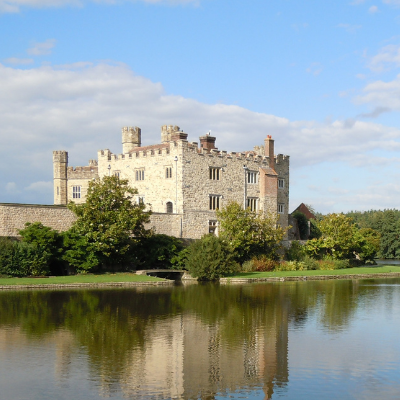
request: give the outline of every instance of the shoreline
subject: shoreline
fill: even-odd
[[[232,278],[226,277],[219,280],[220,284],[235,284],[246,283],[269,282],[301,281],[333,280],[347,280],[368,279],[372,279],[376,278],[380,279],[385,278],[393,278],[400,277],[400,272],[388,272],[386,273],[355,274],[325,275],[318,275],[298,276],[276,277],[250,278]]]
[[[345,274],[335,275],[331,274],[323,275],[293,276],[279,277],[237,278],[224,277],[219,279],[219,283],[223,285],[236,284],[261,283],[271,283],[301,281],[336,280],[350,280],[367,279],[400,278],[400,272],[385,272],[387,273],[354,274]],[[0,285],[0,290],[42,289],[60,289],[79,288],[83,289],[88,288],[122,288],[142,286],[169,286],[174,285],[176,281],[167,279],[162,281],[141,281],[119,282],[65,283],[51,283],[47,284],[43,283],[34,284],[4,285]],[[182,282],[190,281],[191,282],[198,282],[195,277],[190,279],[183,279]]]
[[[53,289],[76,288],[94,288],[117,287],[125,287],[148,286],[164,286],[173,285],[175,281],[171,280],[166,280],[162,281],[151,281],[114,282],[87,283],[79,283],[47,284],[36,284],[14,285],[0,285],[0,290],[11,290],[15,289],[19,290],[24,289]]]

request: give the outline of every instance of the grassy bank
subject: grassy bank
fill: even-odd
[[[115,274],[105,274],[97,275],[93,274],[79,275],[65,276],[41,278],[0,278],[0,286],[17,285],[59,285],[66,284],[64,285],[75,284],[96,284],[128,282],[153,282],[164,281],[164,279],[157,278],[144,275],[138,275],[130,273],[117,273]]]
[[[332,270],[320,270],[298,271],[284,271],[262,272],[250,272],[246,273],[244,272],[229,276],[229,278],[257,278],[280,277],[298,277],[307,276],[330,275],[353,275],[358,274],[362,275],[367,274],[382,274],[391,273],[395,272],[400,273],[400,266],[374,266],[372,267],[362,267],[342,269]]]

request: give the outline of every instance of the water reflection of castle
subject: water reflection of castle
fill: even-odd
[[[16,354],[23,359],[29,354],[35,354],[35,362],[40,362],[46,370],[53,371],[56,382],[74,381],[77,372],[87,370],[102,397],[122,392],[124,397],[136,399],[214,399],[216,394],[228,393],[236,391],[263,391],[266,400],[288,383],[288,318],[290,303],[270,286],[252,286],[251,293],[245,293],[246,289],[236,288],[214,291],[214,286],[209,290],[200,287],[193,291],[172,292],[176,295],[172,302],[172,293],[169,289],[148,292],[144,290],[111,292],[43,292],[36,299],[38,308],[42,312],[32,316],[31,324],[26,327],[24,315],[30,315],[32,300],[30,292],[24,293],[26,304],[22,301],[22,294],[15,303],[20,305],[8,317],[8,324],[4,324],[6,313],[0,331],[0,354]],[[73,324],[69,318],[60,318],[59,312],[64,309],[69,317],[70,310],[85,310],[80,319],[76,314]],[[49,310],[48,316],[57,315],[57,328],[46,318],[44,310]],[[143,310],[144,305],[157,304],[151,312]],[[32,330],[34,341],[27,334],[35,325],[38,329]],[[45,326],[39,323],[44,317],[46,321]],[[180,300],[186,307],[180,308]],[[117,296],[123,296],[114,303]],[[32,345],[36,352],[31,352]]]
[[[273,323],[268,326],[256,326],[247,336],[246,341],[240,340],[231,346],[224,341],[220,326],[205,324],[193,315],[176,317],[159,322],[152,329],[144,348],[136,349],[132,355],[132,361],[125,377],[124,387],[125,395],[137,399],[149,397],[149,393],[153,394],[152,398],[192,399],[191,398],[213,399],[217,393],[232,392],[238,390],[264,390],[265,399],[270,399],[276,386],[284,386],[288,381],[288,319],[286,310],[280,310],[283,312],[275,314]]]

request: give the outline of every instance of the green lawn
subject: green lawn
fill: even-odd
[[[361,267],[344,269],[332,270],[321,270],[299,271],[287,271],[265,272],[252,272],[246,273],[244,272],[229,276],[229,278],[256,278],[279,277],[305,276],[328,275],[342,275],[365,274],[380,274],[385,273],[396,272],[400,273],[400,267],[396,266],[375,266],[373,267]]]
[[[131,273],[117,273],[115,274],[105,274],[97,275],[91,274],[66,276],[42,278],[0,278],[0,286],[9,285],[23,285],[56,284],[90,283],[95,284],[115,282],[150,282],[163,281],[164,279],[157,278],[144,275],[138,275]]]

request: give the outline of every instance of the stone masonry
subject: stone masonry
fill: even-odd
[[[75,168],[68,166],[68,153],[64,151],[53,151],[54,179],[54,204],[65,205],[71,200],[77,203],[84,203],[90,180],[105,176],[115,175],[129,180],[130,185],[138,190],[136,201],[145,203],[153,212],[150,225],[159,233],[166,233],[185,238],[199,238],[206,233],[217,231],[215,209],[234,201],[258,211],[271,211],[279,214],[281,226],[288,226],[289,178],[289,156],[274,153],[274,140],[268,135],[263,146],[256,146],[252,151],[234,152],[228,153],[215,147],[216,138],[209,135],[200,137],[200,143],[187,141],[188,135],[177,126],[166,125],[161,128],[161,144],[141,147],[141,129],[137,127],[123,127],[122,132],[122,154],[115,154],[107,149],[98,151],[98,160],[90,160],[88,166]]]
[[[59,231],[64,231],[70,228],[75,220],[75,215],[65,206],[39,205],[17,204],[0,203],[0,236],[4,236],[15,237],[19,236],[18,231],[24,228],[26,222],[40,222],[44,225]]]

